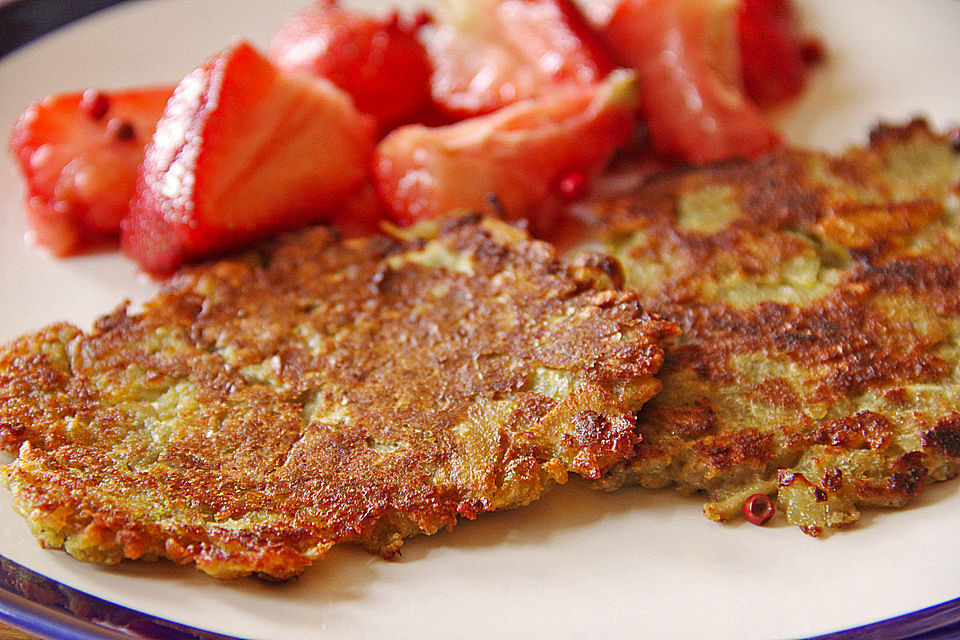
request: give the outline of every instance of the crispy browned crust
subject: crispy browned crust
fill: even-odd
[[[258,253],[197,268],[177,276],[140,314],[121,309],[100,319],[89,335],[62,323],[16,341],[0,353],[0,445],[20,455],[3,473],[19,510],[44,545],[61,546],[80,559],[111,564],[125,558],[169,558],[222,578],[257,573],[277,578],[294,576],[338,542],[359,542],[388,556],[397,552],[404,536],[452,527],[458,517],[525,505],[572,472],[595,478],[632,454],[637,441],[633,412],[661,388],[653,377],[663,361],[659,342],[676,328],[642,311],[634,294],[601,286],[602,271],[583,264],[574,269],[557,262],[550,248],[503,224],[466,217],[404,240],[384,237],[339,242],[324,228],[311,229]]]
[[[648,179],[634,191],[596,203],[594,229],[623,262],[627,285],[639,291],[643,305],[680,325],[684,337],[670,344],[660,377],[666,388],[640,415],[643,442],[637,458],[616,471],[609,485],[627,482],[653,487],[672,485],[710,495],[704,514],[720,521],[740,512],[744,498],[757,491],[777,495],[789,519],[813,534],[857,520],[859,506],[902,506],[928,482],[955,476],[960,468],[960,379],[960,155],[955,147],[918,120],[902,127],[881,126],[872,133],[870,146],[838,156],[787,149],[752,161],[739,161],[680,171]]]

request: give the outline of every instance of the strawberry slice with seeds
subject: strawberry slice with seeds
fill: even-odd
[[[416,119],[430,105],[430,84],[431,66],[424,47],[417,38],[418,24],[401,21],[396,12],[383,19],[341,8],[332,0],[317,4],[304,12],[290,16],[281,23],[270,46],[270,57],[283,72],[301,72],[328,79],[353,97],[358,109],[376,118],[383,133],[398,124]]]
[[[170,273],[185,262],[234,249],[271,234],[333,217],[331,211],[363,185],[373,148],[373,120],[356,109],[350,97],[327,80],[285,75],[247,43],[240,40],[192,72],[177,86],[147,150],[130,214],[123,222],[121,232],[122,250],[155,276]]]
[[[396,223],[408,224],[459,209],[494,210],[510,219],[528,219],[535,234],[550,235],[563,201],[582,195],[584,179],[603,165],[619,144],[629,137],[635,125],[636,85],[633,73],[622,70],[614,72],[602,83],[585,87],[569,87],[503,108],[494,113],[435,128],[414,125],[398,128],[379,144],[374,167],[378,190]]]
[[[67,256],[116,241],[122,217],[126,214],[135,191],[138,167],[164,107],[173,91],[173,87],[157,87],[112,92],[93,90],[47,97],[29,107],[20,117],[11,137],[11,149],[25,177],[27,188],[25,206],[28,223],[37,243],[58,256]]]
[[[431,81],[433,99],[448,113],[459,118],[489,113],[509,104],[550,92],[558,85],[587,85],[600,81],[615,67],[613,55],[602,36],[595,31],[572,0],[447,0],[440,4],[440,22],[429,37],[427,47],[435,69]]]

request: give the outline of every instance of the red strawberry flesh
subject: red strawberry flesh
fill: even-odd
[[[415,125],[399,128],[379,144],[375,168],[378,190],[396,222],[407,224],[459,209],[490,210],[492,201],[505,217],[529,219],[534,233],[548,236],[562,202],[571,195],[562,193],[561,183],[571,175],[586,176],[600,169],[616,147],[629,136],[635,123],[634,116],[636,88],[632,73],[618,70],[600,85],[568,88],[509,106],[496,112],[443,127],[431,128]]]
[[[412,121],[429,106],[431,65],[424,47],[417,38],[419,20],[408,24],[398,18],[396,13],[385,19],[343,9],[333,2],[322,2],[302,13],[290,16],[282,22],[271,43],[270,57],[283,72],[299,72],[326,78],[351,95],[358,109],[376,118],[383,132],[400,123]]]
[[[363,184],[373,145],[373,121],[356,110],[349,96],[325,80],[283,75],[250,45],[241,41],[221,52],[186,77],[177,87],[148,147],[130,216],[124,220],[121,239],[123,251],[151,273],[164,276],[188,261],[235,249],[268,235],[332,217],[331,211]]]
[[[143,158],[145,145],[150,140],[157,122],[173,90],[170,86],[109,92],[93,90],[47,97],[28,108],[20,118],[12,134],[11,147],[27,182],[26,217],[37,243],[59,256],[71,255],[117,241],[121,218],[126,214],[135,191],[138,167]]]
[[[442,4],[441,21],[428,40],[428,50],[435,68],[431,81],[433,98],[449,114],[461,118],[489,113],[512,103],[551,92],[560,84],[586,85],[600,81],[615,67],[613,54],[603,37],[593,29],[576,5],[569,0],[448,0]]]
[[[604,32],[623,62],[638,73],[641,112],[655,148],[659,151],[685,161],[704,162],[742,156],[754,156],[778,144],[779,139],[756,106],[744,95],[740,78],[739,48],[737,42],[735,5],[719,0],[621,0]]]
[[[806,42],[801,38],[798,20],[792,4],[787,0],[740,0],[738,15],[738,26],[744,85],[747,95],[761,105],[776,105],[797,97],[806,82],[807,64],[805,57]]]

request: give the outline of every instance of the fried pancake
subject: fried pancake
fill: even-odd
[[[626,284],[639,293],[642,306],[680,325],[684,335],[669,344],[660,377],[665,390],[638,415],[642,439],[636,459],[618,466],[603,484],[609,488],[628,484],[706,493],[705,516],[721,522],[740,514],[746,497],[759,492],[775,497],[788,519],[812,536],[857,521],[860,507],[901,507],[930,483],[954,477],[960,469],[960,158],[956,143],[934,135],[922,121],[902,127],[881,126],[872,133],[869,147],[838,156],[788,149],[761,158],[677,171],[649,178],[631,190],[593,203],[589,215],[594,235],[622,262]]]
[[[633,453],[637,439],[633,412],[661,388],[653,376],[663,362],[659,341],[677,329],[641,310],[636,295],[597,285],[599,270],[557,262],[551,248],[502,223],[465,218],[403,238],[378,237],[340,242],[324,228],[311,229],[259,252],[180,273],[140,314],[121,309],[99,320],[89,335],[63,323],[17,340],[0,353],[0,445],[19,457],[2,472],[19,510],[40,542],[87,561],[114,564],[125,558],[168,558],[225,579],[255,573],[280,579],[296,575],[338,542],[358,542],[387,556],[397,553],[403,537],[452,527],[458,517],[525,505],[572,472],[595,479]]]

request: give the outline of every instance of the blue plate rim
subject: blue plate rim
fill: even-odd
[[[16,563],[0,555],[0,621],[29,633],[53,640],[119,640],[132,638],[143,640],[240,640],[235,638],[187,626],[124,607],[65,585]],[[57,0],[13,0],[0,5],[0,26],[12,25],[0,30],[0,59],[54,31],[95,13],[135,0],[86,0],[74,3]],[[806,640],[960,640],[960,597],[915,611],[857,627],[812,637]],[[90,615],[84,615],[63,606],[40,604],[12,585],[19,583],[43,592],[57,590],[84,604]],[[108,625],[102,621],[115,621]]]
[[[0,555],[0,621],[29,633],[52,640],[238,640],[234,637],[215,633],[159,618],[100,598],[61,583],[10,560]]]

